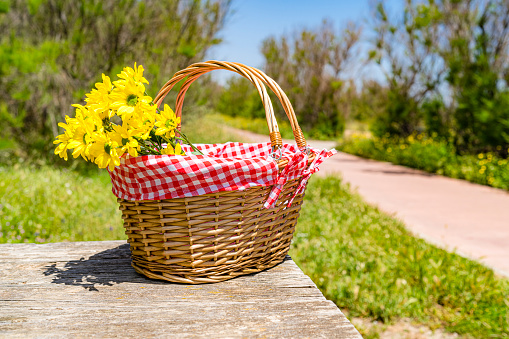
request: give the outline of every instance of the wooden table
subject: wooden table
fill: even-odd
[[[288,256],[282,264],[258,274],[240,277],[222,283],[199,285],[183,285],[148,279],[138,274],[131,268],[129,248],[125,241],[106,241],[100,242],[55,243],[47,244],[0,244],[0,337],[156,337],[259,338],[263,337],[286,338],[316,337],[329,338],[361,338],[360,334],[331,301],[326,300],[314,284]]]

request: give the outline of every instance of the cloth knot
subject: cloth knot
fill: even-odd
[[[268,198],[264,205],[265,208],[270,208],[274,207],[276,202],[280,195],[284,185],[288,180],[292,180],[297,178],[301,178],[299,185],[291,198],[287,203],[287,207],[290,207],[296,196],[302,193],[305,189],[307,182],[312,174],[316,173],[319,169],[319,165],[327,158],[337,153],[334,149],[329,151],[325,149],[321,151],[310,150],[314,153],[315,157],[311,164],[307,165],[309,157],[305,152],[297,152],[279,175],[274,186],[270,193]]]

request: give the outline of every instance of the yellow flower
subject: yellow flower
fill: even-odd
[[[57,125],[65,129],[64,133],[56,137],[57,140],[53,141],[53,143],[58,145],[55,150],[54,153],[59,155],[62,158],[67,161],[68,159],[67,150],[72,149],[80,145],[74,140],[74,136],[77,125],[76,119],[70,118],[66,115],[66,123],[60,123]]]
[[[76,129],[72,139],[74,143],[74,150],[72,153],[73,157],[76,158],[81,155],[86,161],[90,157],[89,150],[91,145],[91,141],[89,136],[84,128],[80,126]]]
[[[72,141],[72,134],[68,131],[67,130],[62,134],[57,136],[56,139],[58,140],[53,141],[53,143],[58,145],[55,150],[54,153],[59,155],[62,158],[67,161],[68,159],[67,151],[69,148],[69,146]]]
[[[120,165],[120,157],[124,154],[117,151],[119,151],[117,142],[113,141],[104,134],[95,133],[93,137],[95,142],[91,145],[90,150],[90,154],[95,157],[95,162],[99,168],[104,168],[108,167],[112,171],[115,167]]]
[[[86,133],[90,134],[94,132],[103,132],[105,125],[109,125],[109,117],[102,118],[97,114],[93,111],[79,104],[73,104],[72,106],[76,108],[75,119],[76,124],[85,127]]]
[[[109,77],[102,74],[103,82],[94,84],[97,89],[92,89],[91,93],[86,93],[87,99],[84,100],[87,102],[87,107],[99,115],[102,120],[107,117],[110,118],[113,116],[113,112],[108,108],[110,108],[111,100],[109,96],[113,88],[113,86]]]
[[[135,158],[139,153],[146,154],[160,154],[185,155],[180,144],[176,143],[176,128],[181,123],[169,106],[165,105],[163,110],[159,112],[151,97],[145,94],[145,84],[149,83],[143,76],[144,70],[142,66],[135,63],[134,68],[126,67],[118,75],[119,79],[113,82],[108,76],[102,74],[102,82],[98,82],[90,92],[86,94],[86,105],[75,104],[76,111],[74,119],[66,116],[65,122],[58,125],[64,128],[64,133],[57,136],[54,142],[57,146],[54,153],[67,160],[70,149],[74,158],[81,156],[86,160],[94,162],[101,168],[107,167],[111,170],[120,164],[120,159],[126,152]],[[159,151],[161,139],[168,143],[167,147]]]
[[[138,141],[132,137],[137,135],[141,131],[134,130],[128,128],[127,124],[124,123],[122,126],[116,125],[113,128],[115,133],[111,133],[112,139],[120,145],[123,152],[128,152],[132,157],[136,157],[138,155],[137,151],[139,146]]]
[[[81,155],[85,160],[93,160],[93,156],[89,152],[91,146],[94,141],[92,137],[95,133],[101,133],[104,131],[103,124],[99,116],[93,114],[84,107],[80,105],[75,106],[80,106],[76,111],[76,118],[72,120],[76,121],[76,126],[73,137],[75,144],[74,150],[72,154],[74,158],[76,158]]]
[[[144,83],[148,84],[149,83],[143,76],[144,69],[142,65],[137,66],[136,62],[134,65],[134,69],[129,67],[124,67],[123,71],[119,74],[117,76],[121,79],[125,80],[126,81],[131,79],[135,81],[136,82]]]
[[[181,149],[181,145],[177,143],[175,147],[175,150],[169,143],[165,149],[164,147],[161,151],[161,154],[166,155],[185,155],[185,152]]]
[[[115,88],[110,95],[111,102],[110,109],[117,110],[117,114],[122,117],[123,120],[129,122],[135,114],[153,109],[151,103],[153,98],[144,95],[145,89],[143,84],[134,82],[134,80],[128,80],[125,86]]]
[[[145,140],[149,138],[150,133],[153,129],[155,123],[156,117],[156,111],[157,107],[155,105],[151,105],[149,109],[141,112],[139,111],[135,114],[128,120],[123,117],[123,121],[126,121],[130,129],[136,130],[135,136],[139,137]]]
[[[166,104],[164,106],[164,110],[159,113],[161,114],[156,114],[156,118],[155,127],[157,128],[155,134],[160,136],[164,135],[168,138],[175,138],[175,130],[177,126],[181,121],[180,117],[177,118],[175,114],[171,108]]]

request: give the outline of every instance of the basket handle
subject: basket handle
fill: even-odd
[[[177,96],[177,101],[175,111],[177,117],[181,117],[183,103],[186,91],[193,82],[202,75],[214,70],[221,69],[229,70],[240,74],[254,84],[258,91],[262,100],[266,113],[266,117],[272,147],[282,147],[282,140],[275,117],[273,107],[264,85],[265,84],[273,91],[280,101],[290,122],[297,145],[300,149],[306,148],[307,144],[301,129],[299,125],[293,108],[287,96],[276,82],[261,71],[255,68],[238,63],[212,60],[193,64],[178,72],[161,88],[154,101],[158,107],[161,104],[164,98],[176,84],[187,77]]]

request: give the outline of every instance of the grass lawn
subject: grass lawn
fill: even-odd
[[[306,274],[310,276],[327,298],[332,300],[351,317],[361,317],[388,323],[404,318],[435,328],[441,328],[474,338],[503,338],[509,336],[509,281],[494,275],[493,271],[475,262],[445,251],[412,236],[401,223],[364,202],[337,178],[322,178],[314,177],[310,183],[290,254]],[[125,239],[118,209],[106,172],[90,171],[86,173],[59,168],[20,164],[13,166],[0,166],[0,242],[34,242]],[[207,142],[212,134],[216,143],[231,138],[221,133],[220,125],[212,121],[191,118],[184,122],[187,133],[196,142]],[[362,332],[367,337],[377,337],[376,329]]]
[[[389,322],[401,317],[410,318],[434,328],[444,327],[449,331],[460,333],[475,338],[496,337],[509,337],[509,281],[494,275],[493,271],[473,261],[439,248],[411,235],[400,222],[364,202],[358,195],[354,194],[337,178],[315,178],[310,181],[298,228],[292,246],[291,255],[305,273],[309,275],[328,299],[332,300],[351,317],[366,317],[383,322]]]
[[[227,125],[236,128],[250,131],[256,133],[264,135],[268,135],[269,134],[266,120],[263,118],[252,118],[254,119],[238,116],[239,117],[234,117],[222,114],[212,114],[209,119],[213,121],[218,123]],[[285,119],[278,119],[278,124],[279,130],[283,138],[290,139],[294,139],[293,131],[289,122]]]
[[[124,233],[121,223],[121,217],[116,200],[111,192],[111,186],[109,176],[106,171],[101,173],[97,171],[94,175],[86,176],[73,171],[43,166],[38,168],[29,165],[17,164],[12,167],[0,167],[0,242],[46,242],[69,241],[84,241],[114,239],[124,239]]]

